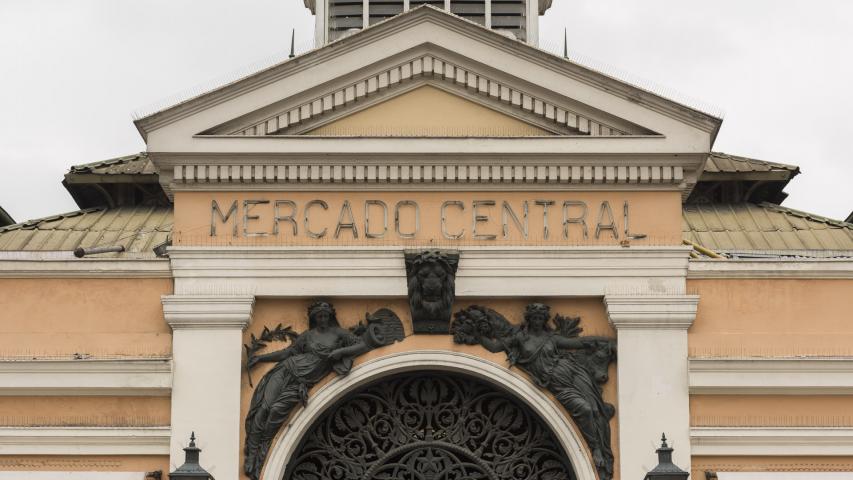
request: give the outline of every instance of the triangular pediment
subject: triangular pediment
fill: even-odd
[[[316,120],[319,126],[303,125],[304,135],[343,136],[379,136],[484,137],[502,137],[549,136],[554,132],[484,105],[428,84],[424,84],[374,104],[358,109],[343,109],[339,117],[330,115]]]
[[[425,54],[366,75],[353,82],[347,82],[328,89],[319,95],[297,96],[280,102],[210,130],[204,134],[251,136],[315,134],[329,136],[460,136],[486,137],[562,135],[569,136],[602,136],[657,135],[654,131],[617,117],[581,105],[569,98],[561,98],[552,92],[542,91],[534,86],[524,87],[522,81],[499,74],[489,75],[459,59],[451,60],[439,55]],[[427,130],[416,130],[418,125],[424,126]],[[474,122],[463,125],[465,118]],[[380,113],[389,117],[380,119]]]
[[[296,137],[355,136],[430,136],[611,137],[646,139],[652,153],[705,151],[719,127],[719,120],[631,85],[547,53],[435,9],[417,8],[343,39],[141,118],[136,123],[153,151],[204,151],[204,138],[235,139],[228,151],[239,151],[236,137],[282,138],[282,143],[253,143],[252,150],[290,151],[285,142]],[[560,144],[559,151],[596,152],[601,148],[585,143]],[[613,152],[622,152],[628,141],[606,147]],[[217,139],[216,148],[226,143]]]

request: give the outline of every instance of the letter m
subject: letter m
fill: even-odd
[[[212,200],[210,232],[210,236],[216,236],[216,230],[217,216],[222,224],[226,224],[233,214],[234,216],[232,234],[233,237],[237,237],[238,232],[236,216],[237,208],[237,200],[233,201],[233,202],[228,210],[227,214],[223,214],[216,200]]]

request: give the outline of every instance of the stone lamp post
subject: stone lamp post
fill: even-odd
[[[672,455],[673,449],[667,445],[665,434],[661,438],[661,447],[656,450],[659,462],[657,466],[646,474],[644,480],[687,480],[689,476],[689,472],[682,471],[679,467],[672,463]]]
[[[214,477],[200,466],[199,460],[201,449],[197,448],[195,444],[195,437],[194,432],[191,435],[189,446],[183,449],[185,452],[185,463],[169,474],[170,480],[215,480]]]

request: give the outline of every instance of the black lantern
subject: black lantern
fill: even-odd
[[[193,431],[190,440],[189,446],[183,449],[185,452],[185,463],[169,474],[170,480],[214,480],[216,479],[200,466],[199,460],[201,449],[197,448],[195,444],[195,436]]]
[[[662,443],[661,447],[656,450],[659,462],[657,466],[647,473],[644,480],[687,480],[689,473],[682,470],[672,462],[672,455],[673,449],[667,445],[665,434],[661,438]]]

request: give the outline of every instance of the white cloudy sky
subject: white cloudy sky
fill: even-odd
[[[60,182],[69,165],[105,159],[145,149],[131,121],[131,114],[140,108],[288,49],[291,28],[296,28],[298,46],[308,43],[313,31],[312,17],[298,0],[0,0],[0,204],[18,221],[76,209]],[[801,166],[804,173],[789,185],[786,206],[841,219],[853,211],[853,168],[848,147],[853,139],[853,53],[853,2],[846,0],[718,0],[711,2],[676,0],[554,0],[554,6],[543,19],[542,44],[561,46],[563,29],[567,27],[570,50],[720,108],[726,116],[715,150]]]

